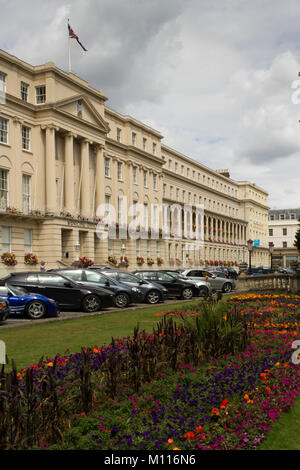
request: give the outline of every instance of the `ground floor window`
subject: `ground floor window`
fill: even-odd
[[[24,229],[24,253],[31,253],[32,251],[32,229]]]
[[[10,252],[11,250],[11,231],[10,227],[2,227],[2,253]]]

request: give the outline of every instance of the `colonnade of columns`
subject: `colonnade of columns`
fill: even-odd
[[[90,146],[94,147],[96,154],[96,190],[95,201],[96,207],[100,204],[104,202],[104,187],[103,183],[104,167],[104,145],[100,143],[96,143],[84,138],[79,137],[75,134],[71,132],[64,133],[64,163],[65,167],[64,178],[64,206],[67,211],[71,213],[78,209],[75,197],[74,152],[74,140],[79,138],[80,146],[80,189],[80,212],[85,217],[91,216],[91,184],[95,184],[90,181]],[[46,214],[54,215],[57,211],[56,176],[55,151],[55,143],[56,133],[60,130],[54,126],[48,125],[41,128],[45,130],[45,164]]]

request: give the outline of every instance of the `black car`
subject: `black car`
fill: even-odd
[[[118,282],[123,283],[131,287],[138,287],[142,291],[143,295],[143,301],[151,304],[155,304],[162,301],[166,300],[168,297],[168,290],[162,285],[158,283],[155,283],[142,279],[135,275],[126,271],[109,269],[103,272],[104,274]]]
[[[57,301],[61,310],[82,310],[86,312],[94,312],[109,307],[114,306],[114,294],[109,290],[96,287],[94,284],[87,284],[83,286],[60,274],[52,272],[26,272],[24,273],[15,273],[1,280],[1,284],[7,283],[8,285],[17,286],[25,288],[27,292],[40,294]]]
[[[2,323],[6,321],[9,316],[11,312],[10,308],[9,303],[6,299],[1,298],[0,301],[0,323]]]
[[[132,273],[138,276],[142,279],[152,282],[158,283],[164,286],[168,291],[168,298],[175,297],[179,299],[183,299],[187,300],[192,298],[195,294],[195,285],[182,280],[175,277],[167,273],[160,271],[152,271],[143,270],[139,271],[135,271]]]
[[[87,269],[67,269],[57,270],[55,271],[59,273],[81,285],[93,285],[102,287],[113,292],[115,297],[115,305],[120,308],[126,307],[132,303],[143,302],[143,295],[141,289],[137,287],[130,287],[124,284],[118,282],[99,271]]]

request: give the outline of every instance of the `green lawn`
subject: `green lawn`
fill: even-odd
[[[10,364],[12,359],[15,361],[17,369],[25,368],[38,362],[41,357],[48,358],[54,358],[56,354],[63,355],[67,353],[74,353],[81,350],[81,346],[99,346],[110,343],[112,337],[119,338],[132,335],[135,326],[139,323],[140,328],[151,332],[154,326],[161,318],[153,316],[157,313],[197,304],[200,300],[196,301],[172,304],[172,305],[163,304],[153,307],[119,311],[91,317],[27,326],[23,328],[9,329],[0,331],[0,339],[6,343],[6,351],[9,361],[7,368],[10,369]]]
[[[295,400],[295,403],[288,412],[282,413],[282,418],[272,426],[271,430],[266,435],[266,437],[262,444],[259,448],[259,450],[300,450],[299,427],[300,429],[300,397]]]

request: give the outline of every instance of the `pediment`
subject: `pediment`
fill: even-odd
[[[59,111],[76,117],[80,119],[84,122],[91,124],[97,127],[103,132],[108,133],[110,130],[108,124],[85,95],[78,94],[78,95],[73,96],[59,101],[54,104],[54,108]]]

